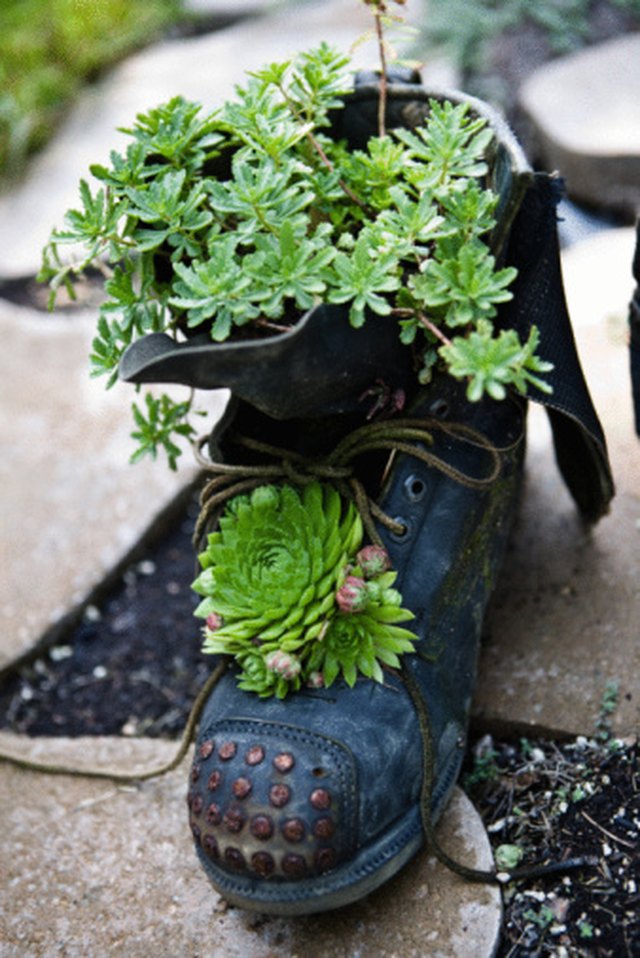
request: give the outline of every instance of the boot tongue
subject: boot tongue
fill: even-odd
[[[236,342],[213,343],[204,336],[179,344],[165,334],[152,334],[132,344],[125,353],[120,368],[120,379],[135,383],[178,383],[201,389],[227,388],[236,396],[272,418],[281,420],[346,413],[361,408],[357,403],[362,393],[382,377],[390,390],[411,388],[415,380],[411,350],[400,342],[396,321],[370,315],[362,330],[350,327],[346,308],[323,304],[312,310],[289,332],[266,338]]]

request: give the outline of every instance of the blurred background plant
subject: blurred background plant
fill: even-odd
[[[519,79],[523,80],[522,69],[531,69],[551,58],[572,52],[584,46],[633,30],[640,30],[640,0],[539,0],[533,3],[528,0],[425,0],[425,14],[420,40],[423,48],[443,51],[459,70],[464,90],[489,100],[509,112],[514,103]]]
[[[524,0],[428,0],[429,17],[424,32],[434,43],[446,46],[465,71],[474,72],[485,66],[486,48],[487,42],[508,31],[512,31],[527,24],[539,27],[547,39],[553,51],[558,54],[569,52],[589,42],[593,27],[590,17],[598,5],[597,0],[546,0],[536,3]],[[640,12],[640,0],[610,0],[611,6],[631,12]]]
[[[183,0],[145,0],[139,3],[128,0],[3,0],[0,4],[0,188],[20,173],[28,155],[46,142],[71,100],[82,84],[95,78],[100,72],[126,55],[157,37],[180,20]]]
[[[184,0],[35,0],[0,0],[0,191],[7,188],[23,170],[28,157],[46,143],[80,87],[130,53],[172,30],[188,31],[193,17]],[[640,0],[479,0],[421,0],[424,10],[416,37],[416,53],[422,58],[442,50],[460,71],[461,86],[510,112],[523,69],[530,69],[549,59],[598,40],[640,28]],[[273,0],[274,5],[289,3],[303,8],[305,0]]]

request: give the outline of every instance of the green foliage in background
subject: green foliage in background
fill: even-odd
[[[43,144],[73,96],[84,82],[93,78],[103,69],[150,40],[179,19],[182,0],[145,0],[139,3],[128,0],[3,0],[0,4],[0,182],[19,171],[27,154]]]
[[[591,38],[590,15],[597,4],[595,0],[497,0],[425,0],[425,16],[421,33],[431,46],[444,47],[460,68],[467,74],[481,73],[485,69],[488,43],[503,34],[520,30],[527,25],[533,25],[540,29],[547,40],[553,53],[560,54],[569,52],[587,43]],[[640,0],[609,0],[609,4],[637,16],[640,24]]]

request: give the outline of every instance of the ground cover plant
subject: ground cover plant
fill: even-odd
[[[386,82],[381,85],[378,132],[363,149],[350,150],[331,134],[333,118],[352,86],[349,60],[324,44],[288,61],[273,63],[251,74],[223,107],[210,113],[180,97],[140,115],[127,131],[131,142],[124,153],[111,153],[111,165],[91,167],[100,189],[81,181],[79,208],[68,212],[64,228],[55,229],[45,250],[41,278],[50,282],[53,302],[61,286],[73,293],[73,279],[91,268],[105,272],[107,300],[102,306],[92,353],[92,371],[112,385],[126,347],[150,332],[168,332],[180,342],[203,331],[214,342],[287,331],[320,302],[345,306],[345,317],[354,328],[381,318],[396,322],[401,341],[415,350],[419,382],[427,384],[437,366],[466,382],[468,399],[504,399],[510,387],[523,394],[530,385],[549,392],[542,375],[551,368],[538,353],[539,333],[533,326],[525,343],[514,330],[495,326],[498,307],[510,299],[515,269],[498,265],[490,242],[499,199],[487,183],[495,144],[492,130],[464,104],[431,101],[428,118],[414,130],[385,128]],[[181,452],[181,441],[195,436],[193,395],[181,402],[147,393],[143,402],[134,404],[136,459],[164,451],[172,468]],[[371,4],[379,29],[386,4]],[[66,247],[81,245],[86,252],[70,259]],[[385,44],[379,39],[383,66]]]
[[[144,3],[131,3],[126,0],[102,0],[98,3],[90,3],[85,0],[3,0],[0,10],[0,186],[23,168],[26,156],[47,141],[62,114],[84,83],[95,78],[97,74],[178,21],[181,15],[182,0],[148,0]]]

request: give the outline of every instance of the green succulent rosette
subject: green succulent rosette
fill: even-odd
[[[416,635],[407,629],[399,627],[397,623],[414,619],[413,613],[401,607],[402,595],[392,587],[398,574],[390,571],[376,579],[365,583],[366,602],[361,612],[336,614],[332,619],[322,641],[315,644],[310,654],[308,666],[310,671],[322,674],[325,686],[330,686],[340,674],[351,688],[360,674],[379,682],[383,681],[382,664],[396,668],[400,667],[400,654],[413,652]]]
[[[358,551],[362,547],[363,529],[358,510],[331,485],[314,482],[299,489],[288,485],[259,487],[249,495],[235,497],[227,504],[216,531],[208,536],[207,548],[198,556],[202,569],[192,588],[203,597],[194,614],[205,619],[203,652],[232,654],[240,667],[239,686],[264,697],[274,695],[280,698],[304,685],[329,686],[341,675],[352,686],[360,674],[381,682],[383,665],[399,666],[398,655],[413,650],[414,634],[395,625],[414,616],[401,606],[401,595],[392,588],[396,573],[386,570],[375,576],[366,562],[358,566]]]

